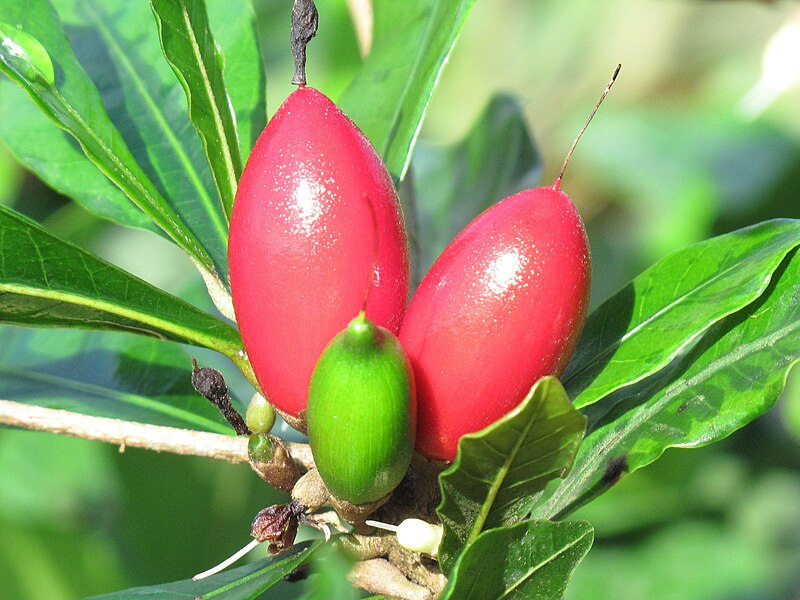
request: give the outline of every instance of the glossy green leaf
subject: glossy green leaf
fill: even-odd
[[[202,346],[214,349],[236,360],[241,351],[241,341],[237,331],[222,321],[106,262],[94,255],[56,237],[34,222],[7,208],[0,208],[0,322],[37,327],[66,327],[119,330]]]
[[[484,531],[461,555],[439,600],[482,600],[490,598],[513,600],[557,600],[563,597],[570,578],[575,568],[591,547],[594,535],[591,525],[585,522],[572,522],[556,523],[545,521],[526,521],[513,526]]]
[[[141,209],[198,263],[208,273],[215,273],[214,262],[197,237],[178,216],[140,166],[119,131],[111,121],[96,87],[81,66],[69,44],[63,27],[53,7],[44,0],[30,0],[23,3],[12,4],[5,9],[3,19],[35,38],[47,52],[55,66],[57,84],[53,85],[36,69],[32,69],[27,57],[0,44],[0,69],[27,92],[43,112],[78,141],[87,157]],[[225,256],[223,243],[220,256]]]
[[[444,572],[449,572],[462,549],[485,530],[516,523],[522,519],[530,509],[530,496],[542,490],[551,479],[566,476],[586,428],[586,418],[575,410],[559,381],[551,376],[538,381],[521,404],[499,420],[480,432],[461,437],[456,461],[439,477],[443,500],[436,510],[445,529],[439,553],[439,561]]]
[[[264,559],[249,565],[226,571],[199,581],[186,580],[165,584],[136,588],[99,596],[94,596],[89,600],[119,600],[149,598],[156,598],[160,600],[190,600],[218,598],[226,600],[253,600],[260,597],[267,590],[281,581],[283,577],[310,559],[318,546],[317,544],[307,545],[303,544],[297,546],[287,554],[281,554],[273,558]]]
[[[373,4],[374,20],[372,48],[359,73],[340,99],[340,106],[365,133],[379,152],[393,176],[399,179],[404,177],[420,127],[434,89],[475,0],[443,0],[436,2],[417,0],[398,2],[391,0],[376,0]]]
[[[0,328],[0,399],[97,416],[168,426],[231,434],[231,428],[221,417],[219,411],[194,391],[191,385],[191,356],[179,346],[151,339],[106,332],[55,330],[31,330],[5,326]]]
[[[518,101],[508,95],[496,95],[463,140],[447,148],[439,148],[422,142],[417,145],[412,162],[413,183],[417,198],[416,202],[418,233],[415,241],[420,253],[421,272],[425,273],[451,240],[478,214],[496,202],[512,194],[536,186],[541,172],[541,163],[525,121],[522,109]]]
[[[172,209],[198,238],[223,273],[226,269],[227,221],[216,196],[212,174],[207,164],[203,147],[189,118],[189,112],[179,83],[163,56],[152,12],[144,3],[118,0],[51,0],[59,13],[73,49],[83,68],[97,87],[112,122],[121,134],[136,160]]]
[[[266,124],[266,79],[253,6],[250,0],[205,0],[212,33],[223,54],[224,60],[223,74],[228,95],[233,106],[242,161],[246,161],[257,138],[261,133]]]
[[[643,273],[591,315],[573,358],[562,379],[576,406],[584,407],[621,388],[635,383],[663,368],[718,321],[744,307],[761,295],[769,283],[772,273],[791,250],[800,244],[800,220],[773,220],[705,241],[670,255]]]
[[[566,514],[610,487],[621,477],[656,460],[670,447],[692,447],[706,445],[731,434],[771,408],[781,393],[789,370],[800,358],[800,256],[795,250],[774,273],[767,289],[759,299],[740,311],[716,323],[690,348],[685,349],[669,366],[636,385],[620,390],[588,408],[589,434],[580,448],[572,472],[549,497],[540,501],[533,511],[534,516],[552,518]]]
[[[163,53],[181,84],[186,95],[191,121],[203,141],[206,155],[224,211],[229,219],[238,182],[243,167],[236,127],[236,118],[226,90],[223,74],[223,57],[211,33],[205,2],[201,0],[151,0],[150,4],[156,19]]]
[[[160,229],[115,185],[86,156],[72,136],[59,127],[31,102],[26,93],[11,81],[4,77],[0,81],[0,140],[5,143],[18,161],[53,189],[73,199],[91,212],[121,224],[161,233]]]

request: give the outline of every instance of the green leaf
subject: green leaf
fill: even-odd
[[[223,75],[223,57],[211,33],[205,2],[201,0],[151,0],[150,4],[156,19],[163,52],[185,92],[192,123],[202,139],[206,155],[224,211],[230,217],[238,180],[242,172],[242,161],[236,125],[236,118],[226,90]]]
[[[437,510],[445,529],[439,553],[439,560],[444,572],[450,571],[461,550],[485,530],[519,522],[530,509],[530,496],[544,489],[548,481],[567,474],[586,429],[586,418],[575,410],[558,380],[552,377],[545,377],[538,381],[521,404],[499,420],[480,432],[462,436],[455,462],[439,476],[443,499]]]
[[[0,338],[4,342],[0,348],[0,399],[91,415],[159,425],[229,434],[233,431],[222,419],[218,410],[191,388],[191,357],[179,346],[151,339],[114,333],[59,330],[30,330],[0,326]]]
[[[238,332],[229,325],[183,301],[160,290],[92,254],[56,237],[36,223],[5,207],[0,208],[0,322],[36,327],[68,327],[125,331],[212,348],[236,360],[242,348]]]
[[[541,164],[518,101],[508,95],[496,95],[491,101],[464,139],[453,146],[443,149],[421,142],[415,150],[412,165],[413,173],[412,182],[417,193],[418,235],[416,240],[420,253],[421,272],[425,273],[451,240],[478,214],[496,202],[516,192],[536,185],[541,172]]]
[[[769,283],[771,274],[791,250],[800,244],[800,222],[792,220],[773,220],[708,240],[670,255],[643,273],[593,313],[587,322],[582,338],[562,380],[577,408],[587,406],[610,393],[637,382],[663,368],[718,321],[746,306],[761,295]]]
[[[417,0],[398,2],[391,0],[376,0],[373,4],[374,19],[373,46],[359,73],[344,93],[340,101],[340,106],[366,134],[384,160],[391,174],[399,180],[404,177],[420,127],[434,90],[474,1],[470,0],[443,0],[436,2]]]
[[[227,220],[216,198],[213,178],[206,161],[203,146],[190,120],[185,98],[179,83],[163,56],[152,12],[143,3],[120,0],[52,0],[64,24],[77,58],[98,89],[110,118],[125,140],[134,157],[168,204],[201,241],[221,271],[226,272]]]
[[[224,59],[223,74],[228,94],[236,116],[236,124],[242,161],[246,161],[256,140],[266,125],[266,79],[253,6],[250,0],[207,0],[207,10],[212,32],[223,53]]]
[[[557,600],[563,597],[573,571],[591,547],[594,535],[591,525],[585,522],[556,523],[545,521],[525,521],[514,526],[490,530],[483,533],[460,556],[440,600],[482,600],[490,598],[514,600]]]
[[[640,383],[608,396],[588,409],[589,433],[579,451],[572,472],[546,500],[539,502],[533,511],[534,516],[552,518],[564,515],[606,490],[625,474],[645,466],[659,458],[668,447],[693,447],[705,445],[725,437],[762,414],[774,405],[782,390],[789,370],[800,358],[800,257],[795,250],[773,275],[768,288],[760,298],[742,310],[713,325],[705,335],[673,361],[669,366]]]
[[[29,59],[27,54],[0,43],[0,69],[27,92],[39,108],[54,122],[74,136],[92,162],[206,271],[215,274],[214,262],[195,235],[173,210],[139,165],[120,133],[109,118],[97,89],[81,67],[69,44],[63,28],[52,6],[44,0],[31,0],[6,7],[3,18],[36,39],[47,52],[55,66],[56,82],[53,86]],[[224,245],[220,257],[224,257]]]
[[[6,78],[0,78],[0,140],[6,144],[18,161],[53,189],[73,199],[93,213],[121,224],[161,232],[141,210],[88,159],[74,139],[54,123],[33,104],[22,89]]]
[[[288,554],[281,554],[274,558],[268,558],[249,565],[226,571],[199,581],[187,580],[152,586],[134,588],[116,593],[94,596],[90,600],[118,600],[148,598],[157,598],[161,600],[190,600],[220,598],[227,600],[249,600],[258,598],[267,590],[281,581],[283,577],[310,559],[319,544],[297,546]]]

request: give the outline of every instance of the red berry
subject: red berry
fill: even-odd
[[[534,383],[544,375],[560,375],[572,353],[584,321],[590,290],[590,255],[584,226],[571,199],[555,187],[530,189],[514,195],[489,208],[462,231],[440,256],[415,292],[399,335],[412,363],[417,384],[418,416],[416,449],[431,459],[454,460],[460,436],[486,427],[520,403]]]
[[[300,87],[287,98],[258,139],[241,178],[232,213],[229,246],[230,277],[235,312],[245,347],[262,390],[277,409],[296,417],[306,408],[309,381],[317,358],[330,340],[360,311],[375,268],[365,312],[371,321],[395,333],[399,330],[408,294],[409,270],[407,241],[398,197],[389,173],[366,137],[326,96],[312,88]],[[374,240],[378,236],[377,257]]]

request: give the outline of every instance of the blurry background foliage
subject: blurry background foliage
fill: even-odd
[[[619,82],[578,149],[564,183],[587,222],[594,260],[593,303],[594,307],[660,256],[693,242],[771,217],[800,217],[800,88],[794,86],[754,119],[743,118],[739,102],[759,77],[763,51],[776,31],[790,19],[800,20],[797,2],[653,0],[484,0],[475,6],[431,104],[414,159],[411,178],[420,214],[421,268],[425,268],[449,240],[424,236],[429,219],[444,218],[464,224],[488,203],[513,192],[470,177],[470,166],[494,160],[519,172],[519,188],[554,179],[564,155],[617,61],[625,64]],[[218,561],[246,542],[250,516],[278,498],[244,467],[129,450],[49,435],[0,429],[0,597],[59,600],[186,577]],[[597,541],[569,587],[570,598],[615,599],[789,599],[800,595],[800,372],[795,371],[779,408],[722,443],[688,453],[673,449],[654,465],[632,475],[577,515],[595,524]],[[17,167],[6,149],[0,146],[0,201],[44,222],[48,228],[166,289],[198,302],[206,302],[194,268],[177,248],[148,232],[115,227],[81,210]],[[337,99],[355,74],[361,58],[345,0],[318,0],[322,28],[310,47],[309,82]],[[288,45],[290,0],[255,0],[266,67],[269,115],[292,89]],[[479,119],[493,98],[517,134],[516,105],[522,108],[537,151],[519,134],[499,149],[514,156],[488,155]],[[280,587],[291,598],[303,583]],[[0,365],[11,360],[0,346]],[[538,150],[543,168],[533,163]]]

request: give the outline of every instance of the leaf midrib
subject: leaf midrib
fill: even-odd
[[[49,299],[100,311],[104,313],[119,316],[148,326],[157,332],[166,332],[182,341],[189,341],[198,345],[216,350],[228,356],[234,355],[239,349],[237,345],[218,337],[209,335],[196,329],[178,325],[171,321],[159,318],[131,307],[126,307],[120,304],[101,300],[96,297],[27,285],[13,284],[0,282],[0,291],[26,297],[33,297]],[[218,323],[225,326],[223,322]]]
[[[187,36],[193,51],[197,65],[200,71],[203,84],[211,101],[212,108],[211,112],[218,135],[223,142],[220,146],[227,174],[228,194],[231,199],[235,196],[236,190],[237,173],[233,163],[233,157],[230,150],[230,142],[221,118],[220,107],[205,66],[186,6],[185,2],[180,1],[181,11],[186,26]],[[229,216],[231,207],[227,203],[223,202],[224,209]],[[187,99],[191,104],[191,93],[187,92]]]
[[[206,212],[210,217],[215,229],[223,242],[227,240],[227,226],[222,221],[214,203],[202,182],[195,166],[189,158],[185,150],[167,121],[165,117],[125,53],[109,30],[93,3],[88,2],[95,24],[133,83],[145,105],[157,122],[168,143],[183,166],[189,179],[201,202],[207,208]]]
[[[716,272],[708,279],[688,292],[675,299],[637,324],[616,340],[605,346],[603,350],[593,354],[593,359],[587,362],[579,369],[572,373],[570,377],[564,380],[565,385],[574,380],[607,357],[611,355],[625,343],[647,326],[688,299],[692,298],[722,277],[740,267],[740,262],[733,261],[726,269]],[[794,246],[786,249],[774,262],[774,267],[769,274],[751,294],[750,298],[745,298],[745,303],[737,307],[709,322],[677,348],[669,356],[665,356],[661,362],[653,366],[649,372],[641,374],[637,379],[613,386],[609,389],[600,388],[602,394],[608,394],[624,386],[637,382],[654,373],[686,345],[724,318],[739,311],[761,295],[769,284],[773,271],[791,250],[798,245],[796,241]],[[587,387],[580,395],[584,394],[592,387]],[[575,404],[582,407],[587,404]]]
[[[776,331],[771,335],[760,338],[726,353],[711,361],[689,380],[683,379],[675,382],[666,389],[659,399],[654,402],[650,407],[644,406],[632,417],[621,431],[615,433],[612,439],[600,447],[600,451],[582,465],[575,473],[577,480],[586,481],[590,479],[593,473],[598,472],[600,464],[613,448],[623,441],[630,432],[639,428],[681,392],[709,379],[721,370],[774,344],[783,337],[800,329],[800,319]],[[568,497],[563,495],[559,496],[558,489],[544,506],[551,509],[559,497]],[[638,466],[632,465],[629,473],[645,466],[650,462]],[[668,444],[665,448],[680,446],[680,444]],[[569,504],[562,507],[559,513],[565,509]],[[797,363],[799,359],[792,362]],[[578,497],[574,495],[573,500]]]

